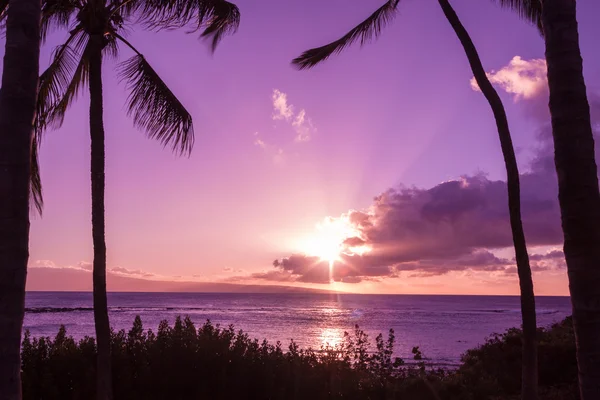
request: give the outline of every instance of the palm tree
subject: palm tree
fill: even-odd
[[[38,104],[38,135],[47,127],[60,127],[67,110],[86,84],[90,94],[91,171],[93,262],[93,286],[94,316],[98,351],[97,364],[97,399],[112,399],[110,347],[110,330],[107,306],[106,281],[106,256],[104,203],[105,185],[105,136],[103,120],[102,65],[105,56],[118,57],[120,43],[134,52],[134,56],[118,65],[118,73],[129,89],[128,112],[136,126],[145,131],[149,137],[169,146],[179,154],[189,154],[192,150],[194,135],[191,115],[149,64],[144,56],[123,36],[125,23],[140,21],[145,27],[155,29],[171,29],[185,26],[193,22],[196,30],[203,29],[202,36],[212,38],[213,50],[225,34],[235,32],[239,23],[239,11],[237,6],[222,0],[45,0],[42,16],[42,38],[51,28],[69,28],[69,35],[65,43],[56,48],[52,63],[40,78],[40,94]]]
[[[542,27],[545,43],[550,99],[549,103],[552,125],[562,224],[564,236],[564,251],[566,260],[573,313],[573,322],[577,345],[577,357],[579,372],[579,387],[582,400],[600,399],[600,289],[600,199],[597,170],[594,152],[594,140],[590,117],[589,105],[582,70],[582,60],[579,43],[575,0],[500,0],[501,4],[516,11],[523,17]]]
[[[523,327],[522,386],[522,399],[532,400],[537,398],[537,359],[535,302],[532,277],[521,218],[520,201],[520,182],[517,164],[506,114],[500,98],[487,77],[474,44],[448,0],[437,0],[462,45],[478,85],[490,105],[495,119],[507,173],[508,206],[520,286]],[[371,38],[379,35],[383,27],[395,14],[399,0],[390,0],[364,21],[338,40],[324,46],[308,50],[292,61],[294,65],[301,69],[310,68],[325,60],[333,54],[339,52],[352,43],[358,40],[363,44]]]
[[[0,399],[21,399],[21,381],[20,344],[24,310],[25,286],[28,258],[30,176],[37,171],[32,155],[33,123],[35,113],[39,67],[41,0],[10,0],[1,0],[0,5],[0,20],[6,23],[6,47],[0,94],[0,191],[0,273]]]

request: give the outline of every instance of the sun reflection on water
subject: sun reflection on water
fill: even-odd
[[[342,343],[344,336],[344,330],[339,328],[322,328],[319,335],[319,339],[321,346],[325,347],[329,346],[334,347]]]

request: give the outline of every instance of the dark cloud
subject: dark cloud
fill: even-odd
[[[464,176],[459,180],[442,183],[430,189],[402,188],[390,189],[376,197],[370,208],[364,211],[352,211],[346,216],[359,234],[345,240],[344,245],[349,251],[353,247],[367,246],[372,250],[361,255],[343,254],[330,274],[328,264],[317,257],[295,254],[275,262],[273,276],[266,274],[253,277],[260,279],[276,277],[312,283],[326,283],[330,281],[360,282],[361,278],[393,276],[401,271],[414,271],[416,276],[430,276],[469,269],[487,271],[502,271],[514,265],[514,261],[496,257],[490,250],[512,247],[512,237],[509,220],[506,182],[487,179],[483,174],[471,176]],[[539,153],[530,171],[521,175],[522,216],[527,242],[530,247],[560,245],[563,239],[560,221],[555,173],[543,160],[545,155]],[[562,252],[552,252],[547,255],[532,255],[532,271],[548,270],[549,265],[533,262],[562,257]]]
[[[308,283],[328,283],[332,281],[350,283],[358,283],[364,280],[372,280],[385,277],[394,277],[403,272],[416,272],[412,276],[431,276],[442,275],[452,271],[462,271],[468,269],[486,271],[500,271],[510,265],[514,265],[513,261],[507,259],[499,258],[487,250],[478,250],[456,258],[424,259],[406,262],[396,262],[393,258],[383,254],[366,253],[362,255],[356,255],[342,254],[331,270],[328,262],[315,257],[297,254],[273,262],[274,269],[266,272],[252,274],[251,278],[278,281],[294,281]]]
[[[445,182],[428,189],[399,187],[390,189],[376,197],[368,209],[361,211],[351,211],[345,216],[358,233],[344,241],[346,251],[330,273],[328,264],[315,257],[295,254],[276,261],[272,271],[254,276],[259,279],[281,278],[313,283],[326,283],[331,280],[356,283],[362,280],[396,276],[404,272],[421,277],[441,275],[453,271],[475,270],[516,274],[515,261],[499,258],[491,252],[497,249],[509,248],[513,246],[508,211],[507,189],[505,181],[490,180],[483,174],[462,176],[459,180]],[[496,73],[496,83],[516,95],[523,113],[538,124],[537,130],[538,144],[528,168],[523,168],[521,176],[521,198],[522,218],[528,246],[560,246],[563,240],[557,196],[558,188],[553,156],[552,134],[547,105],[548,90],[543,79],[545,75],[543,60],[526,61],[516,57],[508,67]],[[552,251],[546,254],[531,254],[531,271],[538,272],[564,267],[563,251]],[[590,94],[591,113],[596,137],[596,153],[600,155],[600,139],[597,131],[600,126],[600,98]],[[362,255],[352,254],[352,247],[364,247],[372,249]],[[537,72],[533,75],[527,73],[532,67]]]
[[[455,257],[469,254],[478,248],[501,248],[510,246],[512,242],[508,213],[506,187],[505,182],[488,180],[484,175],[462,177],[460,181],[445,182],[430,189],[391,189],[377,197],[371,208],[366,212],[354,211],[364,223],[357,228],[366,244],[382,250],[392,260],[398,262],[412,261],[426,258]],[[540,186],[545,189],[548,183],[544,177],[528,174],[523,177],[523,182],[536,183],[522,192],[523,221],[529,243],[533,245],[548,245],[557,243],[561,238],[558,203],[552,198],[544,195],[543,190],[536,190]]]
[[[295,277],[288,271],[278,269],[274,269],[269,271],[254,273],[250,276],[254,279],[268,280],[272,281],[285,282],[295,281]],[[240,280],[244,280],[248,277],[240,277]],[[322,283],[321,281],[316,283]]]
[[[289,276],[294,276],[296,281],[307,283],[326,283],[330,281],[330,274],[328,262],[323,261],[318,257],[312,257],[296,254],[281,260],[274,260],[273,265],[276,269],[274,272],[280,273],[282,277]]]
[[[563,251],[559,250],[554,250],[544,254],[533,254],[529,257],[531,261],[552,260],[562,260],[564,259],[564,255]]]

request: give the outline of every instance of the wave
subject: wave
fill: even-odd
[[[479,313],[505,313],[509,314],[516,313],[521,313],[521,309],[474,309],[472,310],[467,310],[468,312]],[[535,314],[542,315],[548,315],[555,314],[559,312],[559,310],[551,309],[537,309]]]
[[[225,308],[205,307],[199,307],[163,306],[159,307],[141,306],[113,306],[108,308],[110,313],[142,313],[153,312],[178,313],[182,314],[203,312],[210,313],[243,314],[248,313],[254,313],[258,314],[271,313],[277,314],[283,312],[287,314],[290,310],[280,307],[231,307]],[[342,317],[359,318],[363,317],[365,313],[360,309],[348,310],[337,310],[330,315],[318,309],[312,309],[309,312],[292,309],[295,313],[296,317],[303,316],[309,316],[309,320],[321,317],[326,314],[331,317]],[[520,308],[497,308],[495,309],[474,309],[450,311],[427,311],[427,313],[440,314],[448,313],[455,314],[469,313],[478,314],[521,314]],[[47,313],[93,312],[93,307],[27,307],[24,312],[34,314]],[[550,315],[559,313],[560,311],[556,309],[536,309],[537,315]],[[379,313],[385,314],[398,313],[405,313],[407,310],[379,310]],[[370,313],[377,313],[375,310]]]
[[[26,313],[62,313],[82,311],[93,311],[93,307],[57,307],[59,308],[53,307],[29,307],[24,309]]]
[[[217,312],[238,313],[257,312],[261,313],[282,311],[283,309],[279,307],[273,308],[267,307],[245,308],[247,307],[235,308],[194,307],[183,307],[179,306],[175,307],[171,306],[155,307],[133,306],[109,306],[108,308],[110,312],[178,312],[182,313],[203,311],[201,312]],[[93,311],[93,307],[28,307],[24,309],[26,313],[60,313]]]

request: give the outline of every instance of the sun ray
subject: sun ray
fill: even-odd
[[[350,256],[361,256],[371,250],[368,246],[364,245],[356,246],[350,246],[345,242],[349,238],[361,237],[359,231],[352,225],[346,217],[334,218],[328,217],[316,225],[316,229],[314,233],[298,243],[297,249],[307,256],[316,257],[318,261],[315,262],[315,266],[324,264],[328,266],[330,281],[333,282],[335,273],[335,268],[336,264],[345,265],[344,259]]]

